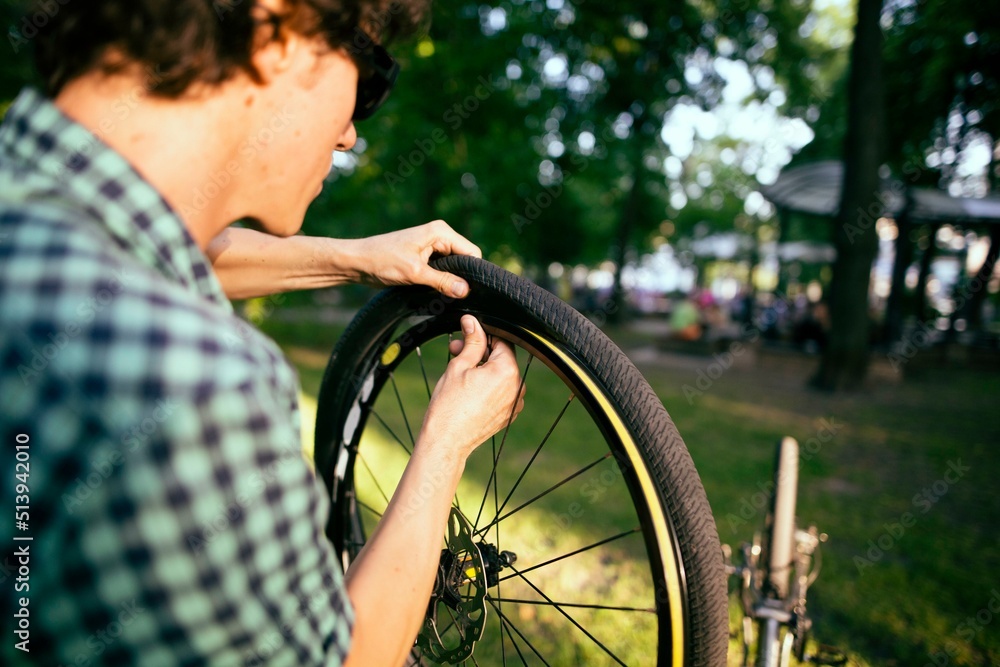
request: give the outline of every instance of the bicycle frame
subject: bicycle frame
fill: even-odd
[[[812,624],[806,612],[806,600],[808,589],[818,575],[819,567],[813,568],[813,555],[820,562],[818,545],[827,538],[812,526],[805,530],[797,528],[795,515],[798,480],[799,446],[793,438],[784,437],[778,446],[774,474],[774,494],[763,532],[756,532],[752,543],[742,545],[742,566],[727,565],[728,574],[740,577],[743,612],[744,666],[769,667],[788,667],[793,656],[804,662],[806,639]],[[755,624],[757,641],[756,659],[751,662]],[[838,657],[824,658],[825,664],[845,664]],[[811,661],[818,662],[817,656],[810,656]],[[727,546],[727,560],[731,551]]]

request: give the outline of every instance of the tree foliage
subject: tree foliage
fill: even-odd
[[[736,229],[750,233],[769,218],[766,207],[749,215],[743,202],[754,189],[765,151],[789,151],[777,139],[755,145],[723,128],[712,136],[694,136],[693,149],[679,155],[663,136],[664,120],[691,109],[712,112],[724,99],[727,82],[723,65],[739,62],[751,83],[740,101],[805,119],[818,117],[820,102],[832,89],[844,59],[814,39],[815,14],[807,4],[637,0],[626,5],[558,0],[477,5],[451,0],[437,3],[430,33],[416,44],[399,50],[405,71],[386,111],[358,129],[366,141],[351,174],[342,173],[309,218],[314,231],[361,234],[442,217],[487,248],[542,267],[550,261],[593,263],[610,257],[621,263],[627,246],[645,250],[668,230],[675,237]],[[484,81],[490,82],[489,96],[481,95]]]
[[[888,157],[898,173],[914,184],[947,186],[962,174],[957,173],[960,154],[978,141],[993,148],[1000,134],[1000,15],[990,3],[973,0],[893,0],[884,10],[882,23],[886,36],[885,57],[888,119],[887,132]],[[975,188],[955,188],[954,193],[981,195]]]

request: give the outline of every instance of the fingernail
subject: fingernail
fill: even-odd
[[[468,286],[465,282],[461,281],[455,281],[453,284],[453,295],[459,298],[465,297],[469,290]]]
[[[474,333],[475,329],[475,320],[470,316],[464,316],[461,321],[462,325],[462,329],[465,334],[470,334]]]

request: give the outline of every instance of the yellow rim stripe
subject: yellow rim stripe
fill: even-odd
[[[609,418],[624,447],[639,480],[641,488],[651,514],[657,542],[663,563],[669,598],[673,643],[673,667],[684,667],[684,632],[682,610],[681,589],[672,541],[668,532],[666,520],[658,493],[636,445],[622,420],[607,398],[590,377],[575,361],[551,343],[531,331],[527,331],[534,339],[556,355],[568,366],[572,369],[595,398],[601,408]]]

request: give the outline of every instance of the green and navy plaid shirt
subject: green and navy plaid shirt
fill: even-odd
[[[300,454],[296,375],[275,345],[235,315],[205,257],[165,200],[119,155],[36,92],[23,92],[0,125],[0,438],[4,454],[0,474],[0,594],[3,631],[0,661],[5,665],[340,665],[349,646],[353,617],[336,557],[323,532],[329,509],[326,491]],[[29,466],[15,469],[15,447],[26,440]]]

